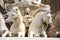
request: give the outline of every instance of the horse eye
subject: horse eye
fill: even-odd
[[[17,13],[16,9],[15,11],[14,9],[14,13]]]
[[[17,14],[18,9],[16,9],[15,12]]]
[[[16,12],[19,11],[17,10],[19,9],[16,9],[12,11]]]

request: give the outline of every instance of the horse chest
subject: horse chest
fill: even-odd
[[[10,30],[12,33],[18,33],[20,29],[19,28],[20,24],[17,22],[19,21],[15,22],[14,22],[11,27]]]

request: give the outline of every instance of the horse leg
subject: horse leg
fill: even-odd
[[[9,36],[12,37],[12,33],[10,32],[9,31]]]
[[[22,23],[20,27],[23,28],[21,30],[23,31],[19,32],[18,33],[18,37],[25,37],[25,25]]]
[[[40,34],[34,34],[34,37],[40,37]]]
[[[22,32],[22,37],[25,37],[25,32]]]
[[[18,37],[22,37],[22,32],[19,32],[18,35]]]
[[[47,37],[47,35],[45,31],[41,32],[44,34],[44,37]]]
[[[28,37],[33,37],[33,32],[31,31],[28,32]]]
[[[18,35],[18,37],[25,37],[25,32],[19,32]]]
[[[9,32],[10,31],[6,31],[2,36],[2,37],[6,37],[6,36]]]

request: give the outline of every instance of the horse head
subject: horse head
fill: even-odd
[[[11,11],[10,11],[6,14],[7,18],[6,21],[14,21],[15,18],[17,18],[18,14],[19,16],[18,11],[19,11],[18,7],[13,7]]]

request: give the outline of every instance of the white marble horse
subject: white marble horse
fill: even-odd
[[[49,22],[49,18],[47,14],[49,14],[50,10],[50,6],[48,5],[44,5],[44,7],[40,8],[40,9],[35,16],[32,21],[32,22],[29,27],[28,35],[29,37],[33,37],[38,36],[39,38],[41,34],[43,34],[45,38],[46,36],[47,38],[46,30],[48,26]],[[45,27],[44,24],[44,23],[46,23]]]
[[[6,36],[9,32],[8,28],[6,27],[4,18],[1,12],[0,15],[0,28],[1,34],[4,30],[4,34],[3,32],[2,37],[6,37]]]
[[[22,37],[20,36],[24,37],[25,35],[25,26],[23,22],[23,18],[19,9],[16,5],[15,7],[11,8],[13,9],[7,13],[7,17],[8,16],[6,20],[8,22],[13,21],[13,23],[10,29],[10,32],[14,34],[18,34],[19,37]]]

